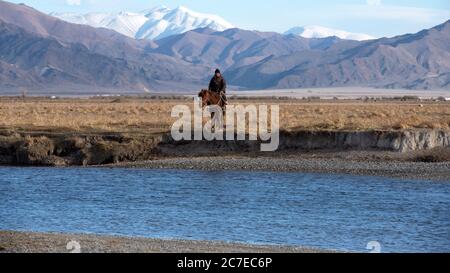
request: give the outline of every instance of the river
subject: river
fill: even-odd
[[[76,233],[87,233],[171,239],[213,240],[262,244],[276,244],[294,246],[303,246],[350,251],[367,252],[367,244],[374,241],[380,246],[382,252],[450,252],[450,182],[413,181],[387,178],[343,175],[231,171],[217,172],[203,171],[102,168],[28,168],[0,167],[0,230]]]

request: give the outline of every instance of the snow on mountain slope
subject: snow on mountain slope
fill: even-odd
[[[342,39],[350,40],[354,40],[361,41],[375,39],[375,38],[367,34],[355,33],[345,32],[347,31],[333,29],[320,26],[304,26],[302,27],[294,27],[289,30],[284,34],[292,34],[301,36],[305,38],[323,38],[335,36]]]
[[[199,13],[190,10],[181,6],[174,9],[170,9],[164,6],[160,6],[137,13],[123,12],[114,14],[102,13],[74,14],[76,13],[51,13],[50,15],[72,23],[89,25],[95,27],[101,27],[111,29],[125,35],[133,38],[155,40],[167,37],[171,35],[183,33],[194,29],[207,27],[218,31],[222,31],[234,27],[234,26],[219,16]]]

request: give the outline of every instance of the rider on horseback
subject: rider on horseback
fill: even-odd
[[[211,80],[209,86],[208,90],[219,94],[224,102],[225,106],[227,104],[226,91],[226,86],[227,88],[226,82],[222,75],[220,70],[218,69],[216,69],[215,74]]]

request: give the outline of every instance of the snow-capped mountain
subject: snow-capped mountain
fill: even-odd
[[[51,13],[50,15],[71,23],[89,25],[97,28],[101,27],[111,29],[130,37],[140,39],[158,40],[176,34],[180,34],[194,29],[207,27],[217,31],[221,31],[235,27],[219,16],[195,12],[181,6],[174,9],[171,9],[164,6],[160,6],[137,13],[127,12],[122,12],[113,14],[109,13],[90,13],[86,14],[66,13]]]
[[[335,36],[342,39],[362,41],[367,40],[375,39],[376,38],[366,34],[358,33],[351,33],[346,31],[328,28],[320,26],[305,26],[301,27],[294,27],[289,30],[284,34],[291,34],[298,35],[305,38],[323,38]]]

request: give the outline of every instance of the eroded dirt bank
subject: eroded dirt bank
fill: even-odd
[[[122,162],[130,162],[150,159],[158,154],[156,147],[162,142],[163,135],[140,135],[136,134],[132,135],[112,134],[83,134],[79,133],[73,134],[31,133],[5,132],[0,132],[0,164],[7,165],[46,166],[77,166],[98,165]]]
[[[191,157],[227,155],[254,156],[260,154],[260,141],[174,141],[169,134],[157,133],[153,134],[121,133],[47,133],[39,132],[31,133],[4,130],[0,132],[0,164],[7,165],[38,166],[77,166],[100,165],[115,163],[144,161],[172,157]],[[418,161],[449,161],[444,152],[429,154],[424,152],[450,147],[450,132],[442,130],[415,130],[411,131],[376,131],[354,132],[330,131],[313,131],[281,132],[279,150],[272,153],[264,153],[265,156],[278,156],[301,155],[306,152],[317,151],[381,151],[401,153],[407,153],[416,152]]]

